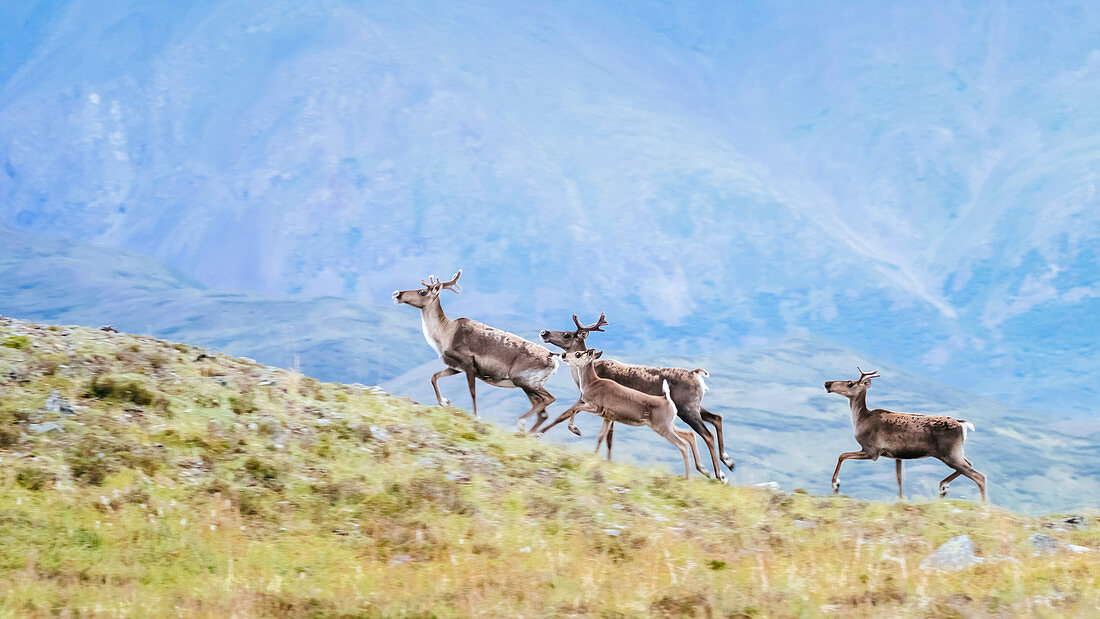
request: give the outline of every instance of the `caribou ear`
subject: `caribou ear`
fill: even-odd
[[[600,359],[598,358],[602,357],[603,351],[600,351],[594,354],[594,359]]]

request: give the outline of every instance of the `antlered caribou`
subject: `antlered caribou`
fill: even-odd
[[[869,410],[866,403],[866,394],[872,379],[878,377],[877,372],[864,372],[857,367],[861,376],[855,380],[827,381],[825,387],[826,392],[841,394],[849,399],[856,440],[863,448],[857,452],[847,452],[840,455],[831,481],[834,493],[840,492],[839,473],[842,463],[847,459],[876,460],[880,457],[895,458],[899,497],[903,499],[902,486],[902,459],[938,458],[956,471],[940,482],[939,493],[941,498],[945,496],[950,482],[962,475],[972,479],[979,488],[983,502],[987,500],[985,475],[975,470],[965,456],[963,448],[967,429],[974,431],[974,426],[970,422],[950,417],[899,413],[880,409]]]
[[[464,372],[466,376],[475,416],[478,416],[475,389],[476,378],[498,387],[521,388],[531,401],[531,408],[519,418],[519,422],[533,414],[541,414],[555,399],[543,386],[558,367],[560,361],[546,348],[515,335],[467,318],[450,319],[443,310],[439,297],[443,289],[459,293],[461,288],[456,283],[463,271],[459,270],[449,281],[442,282],[432,276],[418,289],[393,292],[394,303],[409,305],[420,309],[424,337],[447,367],[432,376],[431,381],[439,406],[450,404],[441,397],[437,382],[438,378]]]

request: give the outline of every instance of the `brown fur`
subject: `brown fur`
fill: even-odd
[[[447,283],[429,278],[422,289],[395,291],[393,297],[396,303],[408,304],[421,310],[422,325],[425,337],[436,351],[447,367],[433,375],[431,381],[439,405],[445,405],[437,384],[438,378],[465,372],[475,417],[477,413],[475,378],[496,386],[522,388],[533,406],[519,420],[537,413],[545,416],[544,409],[556,399],[542,386],[557,368],[557,361],[552,353],[546,348],[512,334],[467,318],[449,319],[443,311],[439,298],[441,290],[448,289],[458,292],[457,280],[461,274],[461,270]]]
[[[970,477],[979,488],[983,501],[987,500],[985,475],[975,470],[965,456],[962,448],[966,435],[964,425],[969,422],[946,416],[932,416],[898,413],[882,409],[868,410],[866,403],[866,393],[877,373],[866,373],[861,371],[861,377],[853,381],[830,381],[825,383],[826,392],[841,394],[849,399],[856,439],[862,449],[858,452],[847,452],[840,455],[832,479],[834,493],[839,492],[839,473],[842,463],[849,459],[870,460],[874,461],[881,457],[897,459],[897,474],[899,498],[903,498],[901,460],[934,457],[956,470],[954,474],[940,482],[940,497],[945,497],[948,483],[960,475]]]

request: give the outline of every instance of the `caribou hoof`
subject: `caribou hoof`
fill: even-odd
[[[839,493],[840,485],[839,481],[833,481],[832,484],[833,493],[837,494]]]
[[[735,469],[735,463],[733,459],[727,453],[723,452],[721,456],[722,463],[728,467],[731,472]]]
[[[939,489],[939,498],[943,499],[947,495],[948,485],[941,485]]]
[[[718,478],[720,482],[724,485],[728,485],[729,481],[727,476],[723,473],[720,472]]]
[[[449,399],[443,398],[441,402],[441,406],[447,407],[451,407],[452,405],[451,401]]]
[[[582,435],[579,429],[575,426],[568,426],[568,428],[571,432],[577,436],[582,436]]]

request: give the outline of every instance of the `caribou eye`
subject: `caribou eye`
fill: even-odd
[[[424,296],[428,293],[426,291],[422,290],[417,292],[420,296]]]
[[[568,339],[572,337],[572,334],[567,334],[569,333],[565,334],[562,336],[566,339]]]
[[[848,381],[847,386],[850,387],[854,386],[854,383],[852,381]]]

